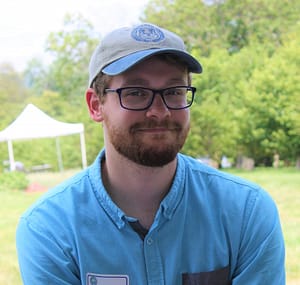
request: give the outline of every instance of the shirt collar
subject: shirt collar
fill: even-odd
[[[94,193],[100,204],[100,205],[104,210],[110,217],[119,229],[123,228],[125,226],[126,216],[124,212],[114,203],[104,187],[101,177],[101,162],[105,157],[105,151],[106,150],[102,149],[89,169],[89,176],[92,186]],[[163,200],[158,211],[153,225],[160,223],[162,216],[167,219],[171,219],[178,205],[182,198],[184,190],[184,182],[185,172],[184,161],[181,155],[178,154],[176,173],[172,184],[169,192]]]

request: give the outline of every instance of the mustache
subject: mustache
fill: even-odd
[[[147,120],[149,121],[138,122],[134,124],[130,127],[130,133],[132,133],[141,129],[161,128],[170,129],[180,130],[182,129],[182,125],[180,123],[176,122],[171,122],[167,120],[166,120],[159,122],[152,120]]]

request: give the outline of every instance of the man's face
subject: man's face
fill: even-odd
[[[123,156],[134,162],[145,166],[156,167],[162,166],[173,161],[185,142],[189,129],[189,109],[177,110],[169,110],[164,104],[159,94],[156,94],[153,103],[148,110],[140,111],[125,110],[120,105],[117,93],[107,93],[105,102],[102,107],[103,117],[103,124],[105,135],[106,144],[109,143]],[[143,87],[155,89],[162,89],[177,86],[188,85],[188,72],[181,67],[162,60],[156,57],[153,57],[142,62],[120,75],[113,77],[109,84],[108,88],[115,89],[125,87]]]

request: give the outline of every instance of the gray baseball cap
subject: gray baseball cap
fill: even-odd
[[[202,66],[196,59],[187,52],[183,40],[177,35],[167,30],[152,24],[145,23],[136,26],[117,29],[111,32],[103,38],[101,42],[96,48],[91,58],[89,66],[89,86],[91,86],[96,76],[101,72],[108,75],[114,76],[122,73],[138,63],[154,55],[165,53],[175,55],[182,59],[186,64],[190,72],[197,73],[202,73]]]

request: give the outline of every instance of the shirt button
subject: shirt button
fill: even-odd
[[[147,244],[150,245],[152,245],[153,241],[153,239],[152,238],[148,238],[147,240]]]

